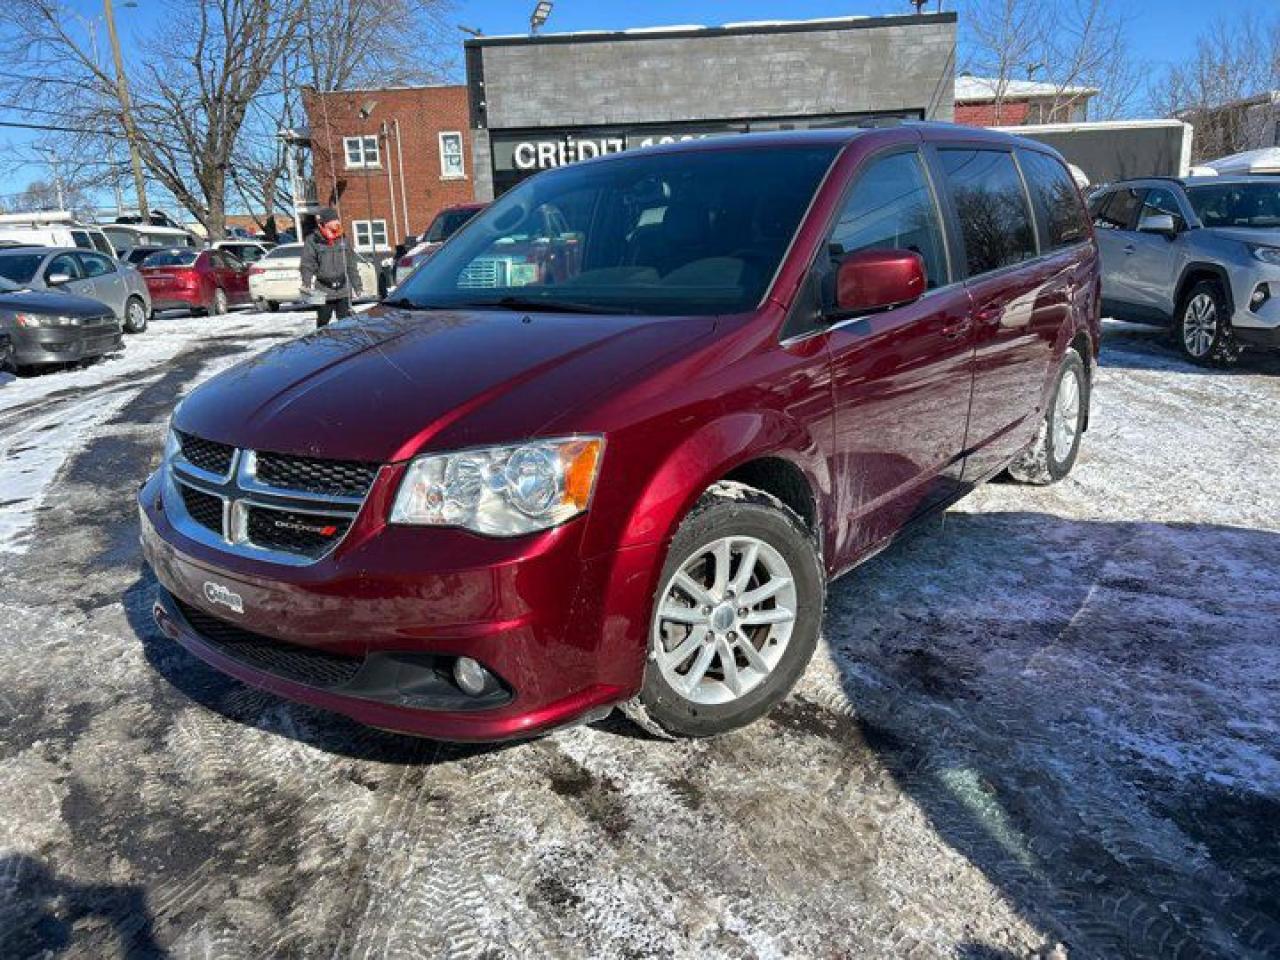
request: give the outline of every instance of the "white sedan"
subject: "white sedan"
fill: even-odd
[[[276,247],[249,269],[249,292],[255,304],[261,309],[276,311],[282,304],[298,302],[302,299],[300,290],[301,284],[300,259],[303,247],[300,242]],[[366,255],[356,253],[357,266],[365,299],[376,299],[380,294],[377,267]]]

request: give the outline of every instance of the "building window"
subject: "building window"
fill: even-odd
[[[439,142],[441,169],[441,176],[445,179],[458,179],[465,178],[465,170],[463,154],[463,138],[460,132],[452,131],[439,133]]]
[[[351,169],[360,169],[380,166],[379,142],[376,134],[367,136],[345,137],[343,141],[346,159],[346,168]]]
[[[387,238],[387,225],[385,220],[355,220],[353,226],[355,245],[355,249],[360,252],[371,252],[389,249]]]

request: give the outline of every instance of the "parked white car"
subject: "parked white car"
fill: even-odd
[[[124,224],[116,223],[103,226],[102,230],[108,237],[120,256],[125,256],[130,249],[140,246],[152,246],[168,249],[181,247],[194,248],[200,246],[193,234],[180,228],[160,226],[148,224]]]
[[[278,310],[281,305],[301,300],[300,291],[301,284],[300,261],[303,243],[279,245],[270,251],[249,270],[249,289],[251,297],[258,308],[273,311]],[[366,255],[357,253],[356,258],[362,287],[366,299],[373,299],[380,295],[378,269]]]
[[[48,211],[0,215],[0,241],[48,247],[69,247],[96,251],[110,257],[117,257],[122,253],[99,227],[78,221],[69,211]]]

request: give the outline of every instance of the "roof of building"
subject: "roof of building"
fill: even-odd
[[[1075,85],[1061,85],[1053,83],[1025,80],[1008,79],[1004,81],[1002,94],[997,93],[1001,87],[999,79],[962,75],[955,78],[955,103],[985,102],[997,99],[1012,100],[1048,98],[1064,96],[1088,98],[1100,92],[1098,88]]]
[[[466,40],[464,46],[477,46],[543,43],[560,43],[684,38],[725,35],[786,33],[811,31],[856,29],[915,23],[956,23],[957,17],[955,12],[915,15],[861,16],[833,17],[801,20],[738,21],[715,26],[693,24],[647,27],[613,31],[597,30],[529,34],[485,35]]]

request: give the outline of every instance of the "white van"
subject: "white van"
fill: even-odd
[[[140,246],[156,246],[168,249],[177,248],[195,248],[199,245],[194,235],[188,231],[178,228],[144,224],[126,224],[114,223],[102,226],[103,231],[122,256],[130,249]]]
[[[121,251],[99,226],[80,223],[69,211],[46,211],[0,215],[0,241],[52,247],[74,247],[97,251],[113,258],[117,257]]]

